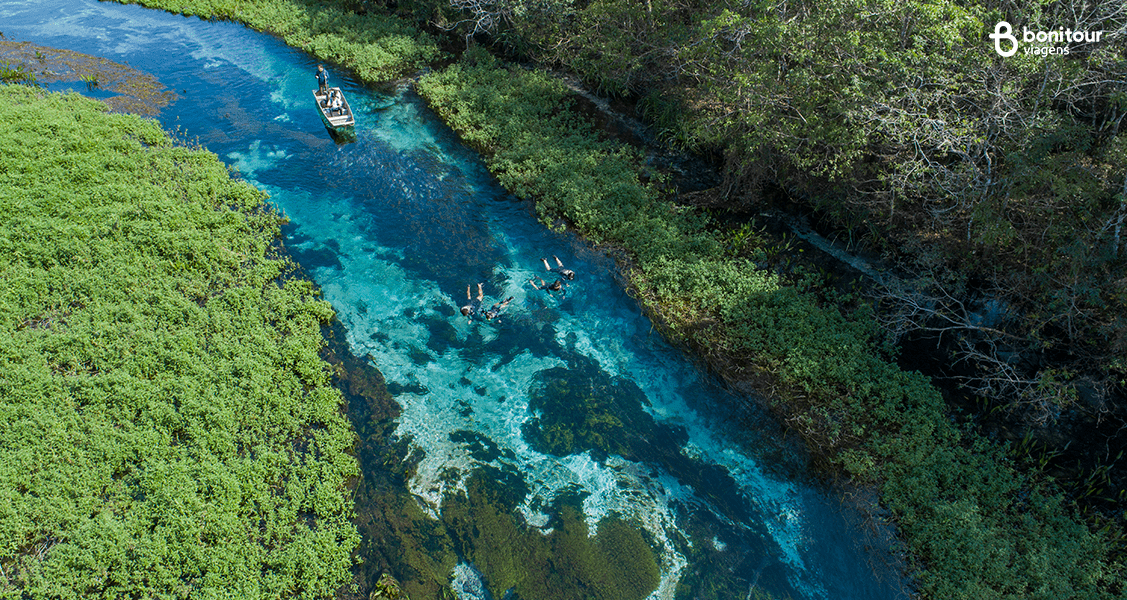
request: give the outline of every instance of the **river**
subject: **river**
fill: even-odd
[[[382,430],[362,406],[351,414],[364,447],[384,449],[359,452],[366,481],[357,494],[365,578],[387,569],[420,599],[453,582],[459,598],[509,595],[529,600],[576,597],[885,599],[905,597],[904,580],[885,540],[888,529],[865,517],[808,474],[802,451],[775,420],[704,373],[682,352],[666,343],[616,279],[614,261],[572,234],[551,232],[536,220],[532,207],[501,190],[474,153],[463,146],[406,85],[375,89],[330,66],[330,84],[342,86],[357,115],[356,142],[338,145],[323,127],[311,98],[316,60],[270,36],[238,26],[91,0],[0,1],[0,31],[7,38],[104,57],[153,74],[176,98],[157,117],[164,127],[208,148],[255,185],[289,218],[283,242],[335,308],[353,354],[369,357],[383,375],[398,413]],[[469,322],[458,314],[468,287],[482,282],[487,303],[513,297],[498,323]],[[563,297],[532,289],[527,280],[547,276],[540,259],[555,256],[577,274]],[[51,86],[87,91],[81,82]]]

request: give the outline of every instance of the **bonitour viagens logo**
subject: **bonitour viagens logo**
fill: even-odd
[[[1032,55],[1070,54],[1070,44],[1099,42],[1104,30],[1094,31],[1068,29],[1061,27],[1056,30],[1040,31],[1032,31],[1022,26],[1022,34],[1021,43],[1025,45],[1024,53]],[[1019,39],[1013,35],[1013,28],[1009,22],[1001,21],[996,24],[994,32],[988,36],[993,40],[995,51],[1003,57],[1010,57],[1017,53],[1019,46]]]

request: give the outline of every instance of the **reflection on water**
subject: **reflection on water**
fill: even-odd
[[[287,246],[334,305],[353,354],[371,359],[386,379],[386,388],[369,382],[376,400],[352,406],[366,478],[357,495],[367,578],[390,569],[417,598],[430,598],[453,581],[459,597],[584,598],[889,598],[901,595],[895,571],[868,564],[881,556],[853,513],[803,477],[801,460],[774,421],[720,387],[662,340],[613,278],[614,263],[574,237],[550,232],[537,223],[528,204],[508,196],[408,89],[378,93],[333,70],[331,83],[343,87],[357,116],[356,142],[339,146],[328,135],[311,100],[314,60],[242,27],[84,0],[51,0],[45,3],[0,2],[6,36],[107,57],[153,73],[181,97],[159,117],[215,152],[270,196],[291,221],[284,232]],[[498,323],[469,322],[457,314],[469,286],[481,282],[489,303],[512,295],[514,299]],[[553,254],[578,273],[564,298],[528,286],[527,279],[545,275],[540,259]]]

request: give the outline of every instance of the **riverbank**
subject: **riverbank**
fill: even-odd
[[[638,156],[620,145],[601,142],[569,113],[571,100],[564,86],[537,72],[501,63],[482,53],[468,53],[458,65],[422,78],[418,89],[468,143],[482,151],[499,179],[519,196],[535,199],[544,219],[562,218],[594,241],[624,248],[630,257],[628,280],[670,336],[691,346],[732,383],[769,394],[779,413],[819,454],[858,483],[880,486],[882,503],[891,508],[914,556],[920,594],[932,598],[1114,596],[1119,588],[1117,566],[1106,563],[1107,540],[1088,532],[1082,522],[1071,517],[1058,492],[1013,469],[1000,447],[950,425],[941,396],[921,375],[904,372],[880,356],[875,325],[862,309],[850,318],[809,290],[756,267],[757,260],[731,255],[707,227],[704,215],[670,205],[657,185],[640,183]]]
[[[1069,519],[1059,497],[1008,467],[1004,456],[988,443],[951,427],[941,398],[921,376],[903,373],[879,357],[874,326],[862,311],[849,318],[816,295],[756,266],[748,256],[733,256],[707,227],[705,215],[666,203],[657,184],[643,184],[638,172],[646,172],[632,149],[597,141],[597,135],[567,111],[568,96],[548,78],[502,64],[480,53],[424,80],[420,89],[467,142],[486,153],[496,176],[518,195],[535,198],[545,220],[565,219],[594,241],[624,248],[631,263],[630,280],[674,338],[693,346],[730,377],[773,391],[787,420],[833,463],[860,481],[881,484],[884,502],[896,512],[902,529],[918,560],[921,593],[930,597],[1049,596],[1117,594],[1117,566],[1106,562],[1107,539],[1088,534],[1078,521]]]
[[[267,0],[198,2],[175,0],[125,0],[123,4],[134,4],[205,19],[224,19],[240,22],[254,29],[278,36],[287,44],[329,62],[346,66],[366,82],[381,82],[414,73],[445,57],[436,38],[395,16],[373,12],[351,10],[344,2],[318,2],[314,0]]]
[[[132,115],[109,114],[99,101],[9,84],[0,90],[0,269],[5,283],[0,301],[0,408],[5,426],[0,433],[0,598],[182,597],[187,594],[252,597],[330,597],[351,578],[352,552],[358,544],[348,482],[358,474],[352,429],[340,409],[342,399],[318,353],[324,342],[320,328],[333,314],[308,281],[292,278],[293,265],[273,250],[281,221],[256,188],[233,179],[214,153],[177,146],[154,122]]]

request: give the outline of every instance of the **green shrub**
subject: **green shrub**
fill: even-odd
[[[323,343],[320,328],[333,314],[308,281],[288,279],[294,266],[271,255],[280,217],[264,206],[262,192],[230,178],[226,167],[212,153],[173,146],[155,123],[132,116],[106,114],[101,104],[75,95],[50,95],[25,87],[0,87],[0,309],[0,486],[0,597],[329,597],[350,578],[351,552],[358,544],[346,482],[359,471],[349,452],[354,437],[319,351]]]
[[[277,34],[289,45],[300,48],[320,58],[354,70],[362,78],[369,81],[383,81],[405,76],[442,57],[436,40],[396,17],[376,13],[358,14],[336,3],[327,3],[310,0],[274,0],[185,2],[178,0],[120,0],[129,3],[136,3],[147,7],[203,17],[235,20],[259,30]]]

